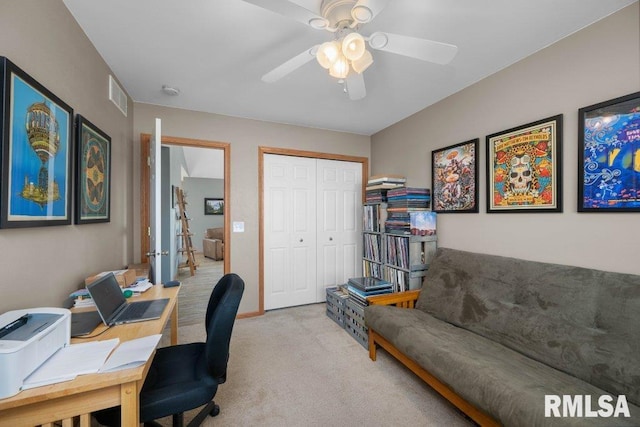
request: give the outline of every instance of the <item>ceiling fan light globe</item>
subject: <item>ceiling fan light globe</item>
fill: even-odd
[[[365,50],[362,56],[358,60],[352,61],[351,65],[354,71],[360,74],[364,72],[373,62],[373,58],[371,53],[367,50]]]
[[[357,32],[353,32],[344,37],[342,44],[342,53],[348,60],[352,61],[360,59],[364,53],[366,48],[365,41],[363,37]]]
[[[332,65],[338,59],[340,55],[340,49],[338,43],[334,41],[330,42],[326,42],[321,45],[320,46],[316,55],[316,59],[321,66],[326,69],[329,69]]]
[[[349,72],[349,63],[347,59],[342,55],[340,55],[337,60],[333,63],[329,69],[329,74],[333,77],[340,79],[346,78]]]

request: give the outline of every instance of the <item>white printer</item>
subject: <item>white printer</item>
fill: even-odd
[[[15,395],[21,390],[24,379],[61,348],[70,344],[71,313],[68,309],[47,307],[16,310],[0,314],[0,379],[0,399]]]

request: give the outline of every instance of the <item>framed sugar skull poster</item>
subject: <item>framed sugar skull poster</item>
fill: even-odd
[[[486,136],[487,152],[487,213],[503,212],[562,212],[561,184],[562,180],[562,115],[558,115]]]

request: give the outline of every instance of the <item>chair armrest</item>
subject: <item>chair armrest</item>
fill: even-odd
[[[409,290],[411,291],[400,292],[369,297],[367,300],[370,305],[393,305],[404,308],[414,308],[416,302],[420,293],[420,290]]]

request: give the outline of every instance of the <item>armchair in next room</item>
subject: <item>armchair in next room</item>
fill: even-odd
[[[222,260],[224,252],[224,230],[221,226],[220,228],[210,228],[206,229],[205,236],[203,240],[203,252],[204,256],[210,258],[214,260]]]

